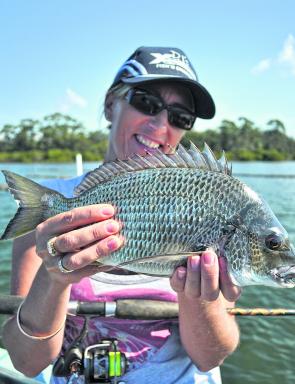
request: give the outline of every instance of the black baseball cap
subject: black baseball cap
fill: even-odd
[[[142,46],[135,51],[120,68],[110,88],[112,88],[121,82],[132,85],[161,81],[170,81],[177,82],[188,87],[191,91],[194,98],[197,118],[209,119],[215,115],[215,104],[209,92],[199,83],[197,75],[191,63],[183,51],[177,48],[169,47],[148,47]]]

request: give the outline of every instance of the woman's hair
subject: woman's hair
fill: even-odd
[[[118,97],[123,98],[126,94],[132,87],[129,85],[121,82],[113,87],[111,87],[107,92],[106,97],[107,99],[108,95],[112,94]]]
[[[123,99],[124,97],[127,93],[132,87],[129,85],[125,84],[121,82],[122,83],[119,83],[113,87],[112,87],[107,91],[104,102],[104,111],[103,111],[106,118],[106,112],[108,105],[107,106],[109,96],[111,95],[118,98]],[[111,129],[111,124],[109,124],[107,128],[110,129]]]

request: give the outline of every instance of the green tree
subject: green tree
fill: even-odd
[[[7,151],[9,151],[13,149],[13,145],[15,134],[16,136],[16,131],[17,127],[11,124],[5,124],[2,128],[0,132],[1,137],[0,142],[0,150],[4,152]]]
[[[245,117],[241,117],[238,119],[241,123],[239,127],[239,134],[237,142],[237,149],[249,151],[255,151],[260,150],[263,146],[262,139],[261,141],[262,135],[260,129],[255,126],[254,122]]]
[[[220,133],[220,145],[219,143],[220,148],[218,149],[222,149],[226,151],[229,151],[236,147],[237,145],[239,134],[239,129],[237,125],[232,121],[228,120],[223,120],[221,124],[218,129]]]
[[[39,121],[37,120],[27,119],[23,119],[19,124],[17,127],[13,142],[14,148],[14,150],[19,151],[23,151],[32,150],[36,148],[36,137],[38,129]]]
[[[85,129],[83,125],[75,119],[67,115],[64,115],[60,113],[56,113],[44,117],[44,118],[41,124],[40,131],[41,137],[39,143],[39,147],[43,150],[52,149],[56,148],[77,150],[79,146],[79,143],[84,134]]]
[[[275,150],[280,153],[283,153],[286,159],[291,159],[295,157],[295,140],[288,137],[285,132],[285,126],[281,121],[276,119],[271,119],[267,124],[270,128],[264,131],[263,136],[264,147],[267,151],[271,150],[271,151]],[[276,154],[276,158],[278,157]],[[270,152],[273,153],[275,152]]]
[[[284,123],[277,119],[272,119],[267,122],[268,127],[269,126],[271,127],[269,128],[273,131],[282,132],[280,133],[286,134],[286,129]]]

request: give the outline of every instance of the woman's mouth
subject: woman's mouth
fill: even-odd
[[[148,138],[138,134],[136,135],[135,136],[137,141],[141,144],[151,149],[157,149],[162,146],[162,145]]]

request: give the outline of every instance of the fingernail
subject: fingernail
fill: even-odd
[[[114,208],[111,206],[106,206],[104,207],[103,207],[101,211],[103,215],[108,216],[112,216],[114,213]]]
[[[115,222],[110,222],[106,225],[106,229],[108,233],[114,233],[118,231],[119,227],[118,223],[114,221]]]
[[[118,247],[118,240],[117,238],[113,238],[109,240],[108,239],[107,245],[110,250],[116,250]]]
[[[184,268],[178,268],[177,271],[177,277],[182,280],[185,278],[186,274],[186,269]]]
[[[200,256],[192,256],[190,259],[190,266],[193,271],[195,271],[199,270],[200,262]]]
[[[202,258],[203,256],[204,264],[208,266],[212,266],[214,263],[215,259],[215,255],[213,253],[209,252],[204,252]]]

